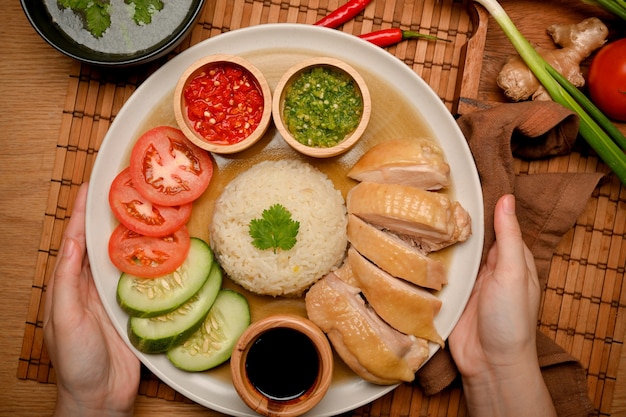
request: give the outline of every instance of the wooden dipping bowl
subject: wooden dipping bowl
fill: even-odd
[[[361,137],[368,125],[371,113],[371,96],[368,88],[362,76],[351,66],[340,60],[328,57],[315,57],[299,63],[291,67],[280,79],[274,91],[274,97],[272,107],[272,113],[275,126],[285,141],[295,150],[305,155],[318,158],[328,158],[342,154],[354,146]],[[304,72],[314,67],[327,67],[345,73],[354,80],[362,98],[363,107],[360,121],[357,127],[340,142],[332,147],[315,147],[304,145],[295,139],[283,121],[283,113],[286,90],[293,81]]]
[[[328,339],[319,327],[309,320],[297,315],[282,314],[267,317],[252,324],[241,336],[233,352],[230,362],[231,375],[235,389],[243,401],[255,412],[268,417],[292,417],[304,414],[320,402],[330,387],[333,375],[333,353]],[[317,365],[311,379],[312,383],[298,396],[280,399],[263,393],[254,382],[255,377],[251,368],[254,364],[249,362],[255,360],[271,371],[263,373],[269,379],[274,378],[284,385],[296,385],[300,382],[280,379],[284,374],[280,368],[292,368],[290,374],[298,375],[301,370],[293,364],[294,358],[292,354],[299,354],[308,349],[298,349],[299,344],[290,338],[278,339],[287,343],[275,349],[278,353],[263,349],[259,355],[258,346],[263,337],[270,335],[275,331],[292,331],[297,337],[306,339],[312,353],[317,355]],[[287,354],[280,352],[281,348],[291,348],[291,352]],[[250,352],[256,348],[256,355]]]
[[[187,68],[180,77],[174,92],[174,112],[177,123],[187,138],[202,149],[219,154],[233,154],[249,148],[261,139],[270,125],[272,104],[271,89],[261,71],[242,57],[223,54],[215,54],[200,59]],[[234,144],[219,144],[208,141],[193,128],[193,124],[188,118],[186,101],[183,92],[193,78],[214,66],[218,66],[222,64],[228,64],[240,67],[249,73],[257,82],[263,96],[264,106],[261,119],[256,129],[244,139]]]

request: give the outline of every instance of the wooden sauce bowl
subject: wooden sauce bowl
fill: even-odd
[[[272,106],[273,119],[277,129],[285,141],[295,150],[305,155],[318,158],[327,158],[339,155],[350,149],[360,138],[368,125],[371,113],[371,96],[367,85],[361,75],[352,67],[343,61],[327,57],[316,57],[299,63],[291,67],[280,79],[274,91],[274,98]],[[334,147],[314,147],[303,144],[296,139],[289,130],[283,120],[285,98],[286,92],[291,83],[303,73],[315,67],[326,67],[346,74],[354,80],[362,99],[362,114],[358,126]]]
[[[187,138],[202,149],[219,154],[230,154],[242,151],[252,146],[262,138],[268,128],[271,121],[271,111],[272,103],[271,90],[268,83],[260,70],[242,57],[223,54],[216,54],[199,59],[184,71],[176,85],[174,93],[174,112],[177,123]],[[197,76],[203,72],[221,65],[232,65],[243,69],[254,78],[263,96],[264,103],[263,112],[257,128],[244,139],[234,144],[221,144],[209,141],[197,132],[193,126],[193,122],[189,120],[184,92],[189,83]]]
[[[316,406],[329,389],[333,374],[333,356],[332,349],[325,335],[319,327],[309,320],[300,316],[283,314],[270,316],[254,323],[242,334],[233,352],[230,362],[231,375],[235,389],[246,405],[259,414],[270,417],[289,417],[302,415]],[[314,355],[313,359],[307,352]],[[277,396],[277,393],[286,394]]]

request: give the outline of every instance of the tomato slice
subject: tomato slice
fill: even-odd
[[[154,204],[142,196],[135,188],[128,167],[118,174],[112,183],[109,193],[109,204],[116,218],[128,228],[137,233],[148,236],[160,237],[170,235],[187,223],[191,216],[193,204],[189,203],[181,206],[162,206]]]
[[[190,237],[185,225],[170,236],[164,237],[150,237],[138,234],[121,224],[112,233],[109,242],[108,250],[111,261],[120,271],[146,278],[153,278],[173,272],[183,263],[187,256],[191,243]]]
[[[198,147],[188,140],[180,130],[169,126],[160,126],[147,131],[137,140],[131,152],[130,163],[130,173],[134,186],[140,194],[153,203],[165,206],[179,206],[190,203],[196,199],[205,191],[209,184],[213,173],[213,162],[209,153]]]

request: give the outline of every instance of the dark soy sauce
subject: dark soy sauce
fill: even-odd
[[[312,341],[305,335],[295,330],[288,328],[275,328],[262,333],[253,344],[248,352],[245,365],[248,378],[253,386],[262,394],[271,399],[279,401],[287,401],[300,397],[312,387],[317,377],[319,369],[319,363],[318,354]]]

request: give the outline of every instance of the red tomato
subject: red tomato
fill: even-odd
[[[127,167],[116,177],[112,183],[109,194],[109,204],[116,218],[128,228],[137,233],[148,236],[160,237],[170,235],[188,222],[192,212],[192,204],[190,203],[180,206],[162,206],[154,204],[139,194],[133,185],[129,170]]]
[[[130,173],[134,186],[140,194],[153,203],[165,206],[179,206],[190,203],[201,195],[207,188],[211,179],[213,171],[213,162],[210,154],[190,142],[179,129],[167,126],[160,126],[147,131],[141,136],[133,147],[130,159]]]
[[[594,103],[608,117],[618,121],[626,121],[626,38],[609,43],[601,48],[592,61],[589,72],[588,79],[588,87],[591,98]]]
[[[113,232],[110,238],[108,248],[110,260],[120,271],[146,278],[151,278],[161,276],[174,271],[185,261],[191,243],[189,234],[185,226],[179,229],[173,234],[166,237],[150,237],[138,234],[120,224]]]

